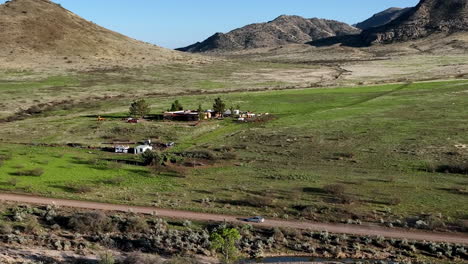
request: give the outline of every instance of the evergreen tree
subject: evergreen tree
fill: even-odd
[[[170,111],[174,112],[175,111],[182,111],[184,108],[183,107],[178,100],[175,100],[174,103],[172,103]]]
[[[213,105],[213,109],[216,113],[223,114],[225,112],[226,106],[224,102],[221,98],[220,99],[219,97],[215,99],[215,103]]]

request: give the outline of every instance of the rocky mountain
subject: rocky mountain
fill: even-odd
[[[372,16],[372,17],[366,20],[355,25],[358,28],[364,30],[385,25],[399,17],[403,14],[411,9],[412,8],[398,8],[394,7],[385,10]]]
[[[120,64],[138,64],[142,62],[158,63],[177,60],[182,60],[191,56],[132,39],[120,34],[106,29],[86,20],[48,0],[11,0],[0,6],[0,65],[4,67],[32,67],[38,65],[62,65],[71,66],[79,64],[83,66],[89,63],[97,65]]]
[[[398,41],[404,41],[426,37],[434,33],[442,32],[451,33],[462,31],[468,31],[468,0],[421,0],[419,4],[415,7],[406,12],[396,19],[386,25],[364,31],[361,36],[364,43],[388,43]]]
[[[224,51],[229,51],[258,48],[272,47],[276,47],[287,44],[296,43],[302,44],[319,39],[352,34],[359,34],[360,30],[347,24],[337,21],[314,18],[308,19],[298,16],[287,16],[283,15],[270,22],[264,23],[253,24],[237,29],[225,34],[221,33],[217,33],[204,41],[179,49],[180,51],[193,52]]]

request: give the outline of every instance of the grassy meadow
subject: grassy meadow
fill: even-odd
[[[1,190],[61,197],[174,208],[235,214],[259,214],[276,217],[339,221],[354,217],[377,219],[384,216],[404,217],[423,214],[441,214],[446,220],[468,219],[468,179],[466,171],[468,156],[468,133],[467,112],[468,80],[341,88],[330,88],[195,95],[165,96],[154,95],[146,98],[152,105],[152,114],[159,114],[170,106],[171,102],[177,99],[187,108],[196,109],[200,103],[206,109],[211,108],[214,98],[221,96],[228,106],[240,105],[243,110],[272,114],[275,118],[267,122],[251,123],[236,123],[229,119],[205,121],[196,126],[190,123],[150,120],[137,124],[127,124],[121,120],[127,113],[131,99],[116,97],[90,104],[49,110],[25,119],[12,122],[0,123],[0,186]],[[206,151],[213,155],[212,161],[197,160],[199,164],[193,167],[177,163],[178,169],[172,172],[115,161],[137,161],[138,157],[131,155],[118,155],[93,149],[76,149],[62,146],[68,142],[98,147],[114,140],[140,141],[147,138],[162,142],[176,141],[176,147],[166,151],[175,155],[186,152]],[[216,81],[199,80],[199,85],[206,89],[217,87]],[[105,122],[96,122],[96,115],[107,117]]]

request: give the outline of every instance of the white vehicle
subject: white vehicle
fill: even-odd
[[[263,223],[265,222],[265,218],[264,218],[260,216],[257,216],[253,217],[245,219],[246,222],[259,223]]]

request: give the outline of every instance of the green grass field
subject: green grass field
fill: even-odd
[[[254,92],[173,97],[169,96],[146,98],[152,105],[152,113],[157,114],[167,109],[173,100],[178,99],[187,108],[196,109],[200,103],[205,108],[210,108],[215,97],[220,96],[231,106],[240,105],[242,109],[273,114],[276,118],[265,123],[239,124],[228,120],[203,122],[197,126],[174,122],[149,121],[138,124],[126,124],[120,118],[125,117],[130,100],[116,98],[89,105],[49,111],[24,120],[0,124],[0,150],[4,158],[0,170],[1,188],[5,190],[31,193],[51,196],[157,206],[224,213],[259,214],[282,217],[304,217],[304,207],[311,211],[316,219],[326,218],[339,221],[353,216],[373,217],[383,211],[403,217],[425,213],[441,214],[452,219],[468,219],[467,175],[462,173],[445,173],[437,168],[444,166],[467,166],[468,150],[458,145],[468,144],[467,108],[468,81],[448,81],[363,87]],[[181,152],[189,150],[208,150],[219,156],[224,154],[221,145],[232,152],[231,158],[193,168],[185,168],[183,178],[167,173],[154,172],[149,168],[133,165],[125,165],[107,160],[118,159],[136,159],[132,156],[119,156],[94,150],[83,150],[60,147],[18,145],[13,143],[80,143],[85,145],[98,146],[116,139],[137,141],[150,138],[163,142],[175,141],[178,145],[169,152]],[[349,203],[337,202],[334,196],[324,190],[324,186],[339,184]],[[15,176],[16,172],[39,168],[45,170],[41,176]],[[200,81],[199,85],[208,89],[217,83]],[[106,122],[96,122],[96,114],[108,117]],[[83,187],[81,192],[69,186]]]

